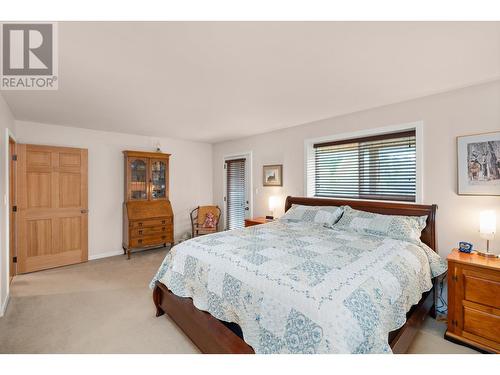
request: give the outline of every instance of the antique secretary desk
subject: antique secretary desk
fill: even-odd
[[[123,249],[129,259],[132,250],[146,249],[174,244],[173,231],[173,213],[169,197],[169,160],[170,154],[155,152],[124,151],[125,173],[125,201],[123,205]]]

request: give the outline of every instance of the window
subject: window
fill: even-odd
[[[399,201],[416,202],[417,173],[416,156],[416,130],[410,130],[393,133],[330,142],[314,143],[309,166],[308,179],[312,177],[308,184],[313,196],[319,197]]]

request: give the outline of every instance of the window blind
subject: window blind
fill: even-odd
[[[244,227],[245,211],[245,169],[246,159],[242,158],[243,159],[226,160],[226,166],[227,182],[226,200],[227,230],[235,229]]]
[[[416,198],[416,137],[415,130],[339,141],[314,144],[314,195],[318,197],[328,197],[379,200],[404,201],[414,202]]]

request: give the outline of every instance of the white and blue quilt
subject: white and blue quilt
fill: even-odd
[[[199,237],[179,244],[168,253],[151,284],[158,280],[164,284],[175,294],[182,297],[191,297],[195,306],[222,321],[237,323],[241,327],[245,341],[258,353],[391,353],[387,335],[402,326],[406,320],[406,314],[432,286],[431,278],[446,271],[446,263],[434,252],[422,243],[407,242],[386,237],[324,227],[319,223],[287,222],[282,220],[266,224]]]

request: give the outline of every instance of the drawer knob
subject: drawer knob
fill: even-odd
[[[143,230],[139,230],[139,234],[143,234]]]
[[[139,226],[143,226],[143,223],[141,222],[138,223]]]
[[[164,220],[162,220],[162,224],[165,224],[167,222]]]
[[[162,227],[162,231],[166,231],[166,227]]]

